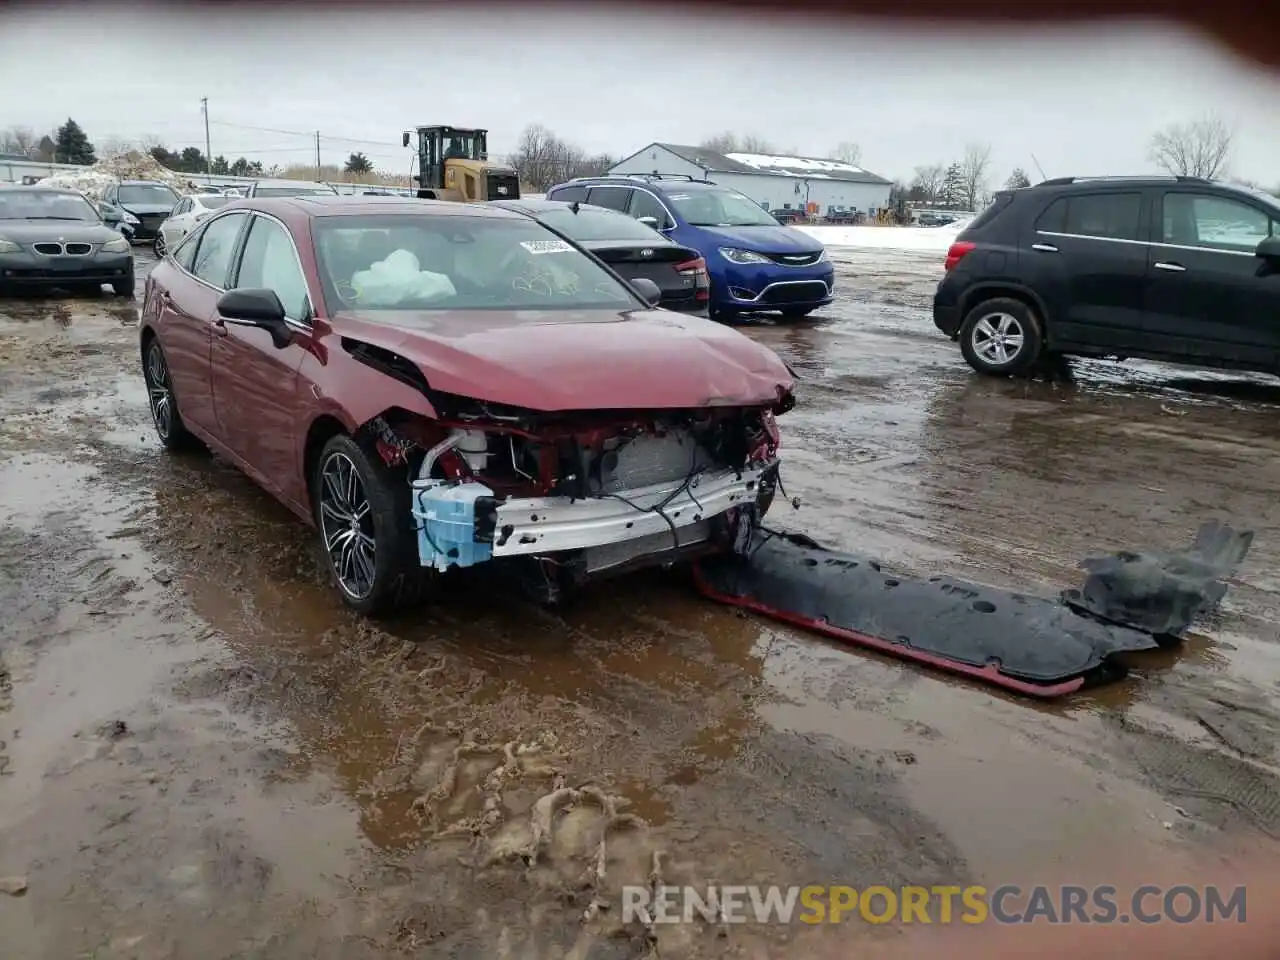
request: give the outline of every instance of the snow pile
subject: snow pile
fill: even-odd
[[[850,227],[797,225],[793,227],[819,240],[827,247],[848,247],[903,250],[944,251],[954,242],[957,236],[967,225],[967,220],[939,227],[859,226]]]
[[[169,170],[158,163],[149,153],[138,151],[126,151],[100,160],[95,164],[76,171],[64,171],[43,179],[40,185],[73,189],[96,198],[101,198],[107,188],[123,180],[137,180],[154,181],[166,184],[182,195],[196,190],[196,184],[185,176]]]

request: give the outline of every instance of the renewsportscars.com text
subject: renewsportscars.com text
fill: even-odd
[[[1246,918],[1246,888],[1182,885],[1167,887],[1148,885],[1122,891],[1113,886],[942,886],[868,887],[860,890],[850,886],[741,886],[707,887],[623,887],[623,922],[688,923],[698,920],[725,923],[840,923],[844,922],[938,924],[1029,923],[1066,924],[1244,922]]]

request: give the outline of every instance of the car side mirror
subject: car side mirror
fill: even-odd
[[[120,211],[109,204],[104,203],[99,205],[99,211],[102,218],[107,224],[118,224],[123,222],[123,217]]]
[[[231,289],[222,294],[217,301],[217,309],[221,322],[261,328],[269,332],[276,347],[282,349],[292,343],[292,334],[287,323],[285,310],[278,296],[273,290],[262,288]]]
[[[1270,236],[1262,240],[1255,249],[1255,256],[1271,260],[1280,260],[1280,236]]]
[[[649,306],[657,306],[661,299],[661,290],[655,282],[647,278],[637,278],[630,281],[636,292],[644,299]]]
[[[659,230],[659,222],[656,217],[648,216],[645,216],[637,218],[638,222],[646,225],[656,230]]]

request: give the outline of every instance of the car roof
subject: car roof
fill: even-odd
[[[571,186],[625,186],[642,187],[657,191],[664,191],[670,188],[678,188],[681,192],[691,189],[730,189],[724,185],[710,181],[688,180],[677,178],[653,178],[643,175],[606,175],[608,176],[580,178],[555,185],[554,189]]]
[[[601,212],[631,219],[627,214],[605,207],[584,202],[541,199],[525,199],[491,201],[493,205],[512,210],[517,210],[529,213],[548,212],[567,209],[577,204],[580,209],[586,209],[593,212]]]
[[[0,184],[0,188],[14,192],[24,192],[61,194],[75,196],[83,196],[82,192],[74,188],[36,184],[5,183]]]
[[[220,209],[227,211],[257,209],[267,213],[300,216],[310,218],[386,214],[413,214],[435,216],[459,216],[521,219],[521,214],[486,203],[473,203],[420,199],[412,197],[355,195],[315,195],[310,196],[240,198]]]
[[[159,180],[133,179],[121,180],[119,186],[131,186],[135,185],[142,186],[161,186],[170,189],[175,189],[170,185]]]

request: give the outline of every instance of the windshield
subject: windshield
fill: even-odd
[[[274,186],[272,187],[258,187],[254,192],[256,197],[275,197],[324,196],[336,195],[336,190],[319,186],[312,187],[302,186]]]
[[[681,193],[667,194],[666,198],[681,217],[692,226],[777,226],[777,222],[767,211],[743,194],[726,189],[700,189]]]
[[[99,214],[84,198],[76,194],[38,191],[6,191],[0,192],[0,219],[7,220],[34,219],[56,219],[95,222],[100,221]]]
[[[234,199],[239,198],[221,195],[196,195],[195,198],[199,205],[210,210],[219,208]]]
[[[628,288],[576,247],[560,239],[534,220],[412,214],[323,217],[314,220],[313,234],[325,297],[331,312],[409,310],[502,310],[635,309],[642,306]]]
[[[661,238],[657,231],[624,214],[583,205],[576,214],[567,206],[556,209],[534,211],[536,218],[543,223],[575,240],[582,241],[629,240],[652,243]]]
[[[141,204],[174,206],[180,198],[174,191],[164,185],[122,185],[118,192],[118,201],[120,205]]]

